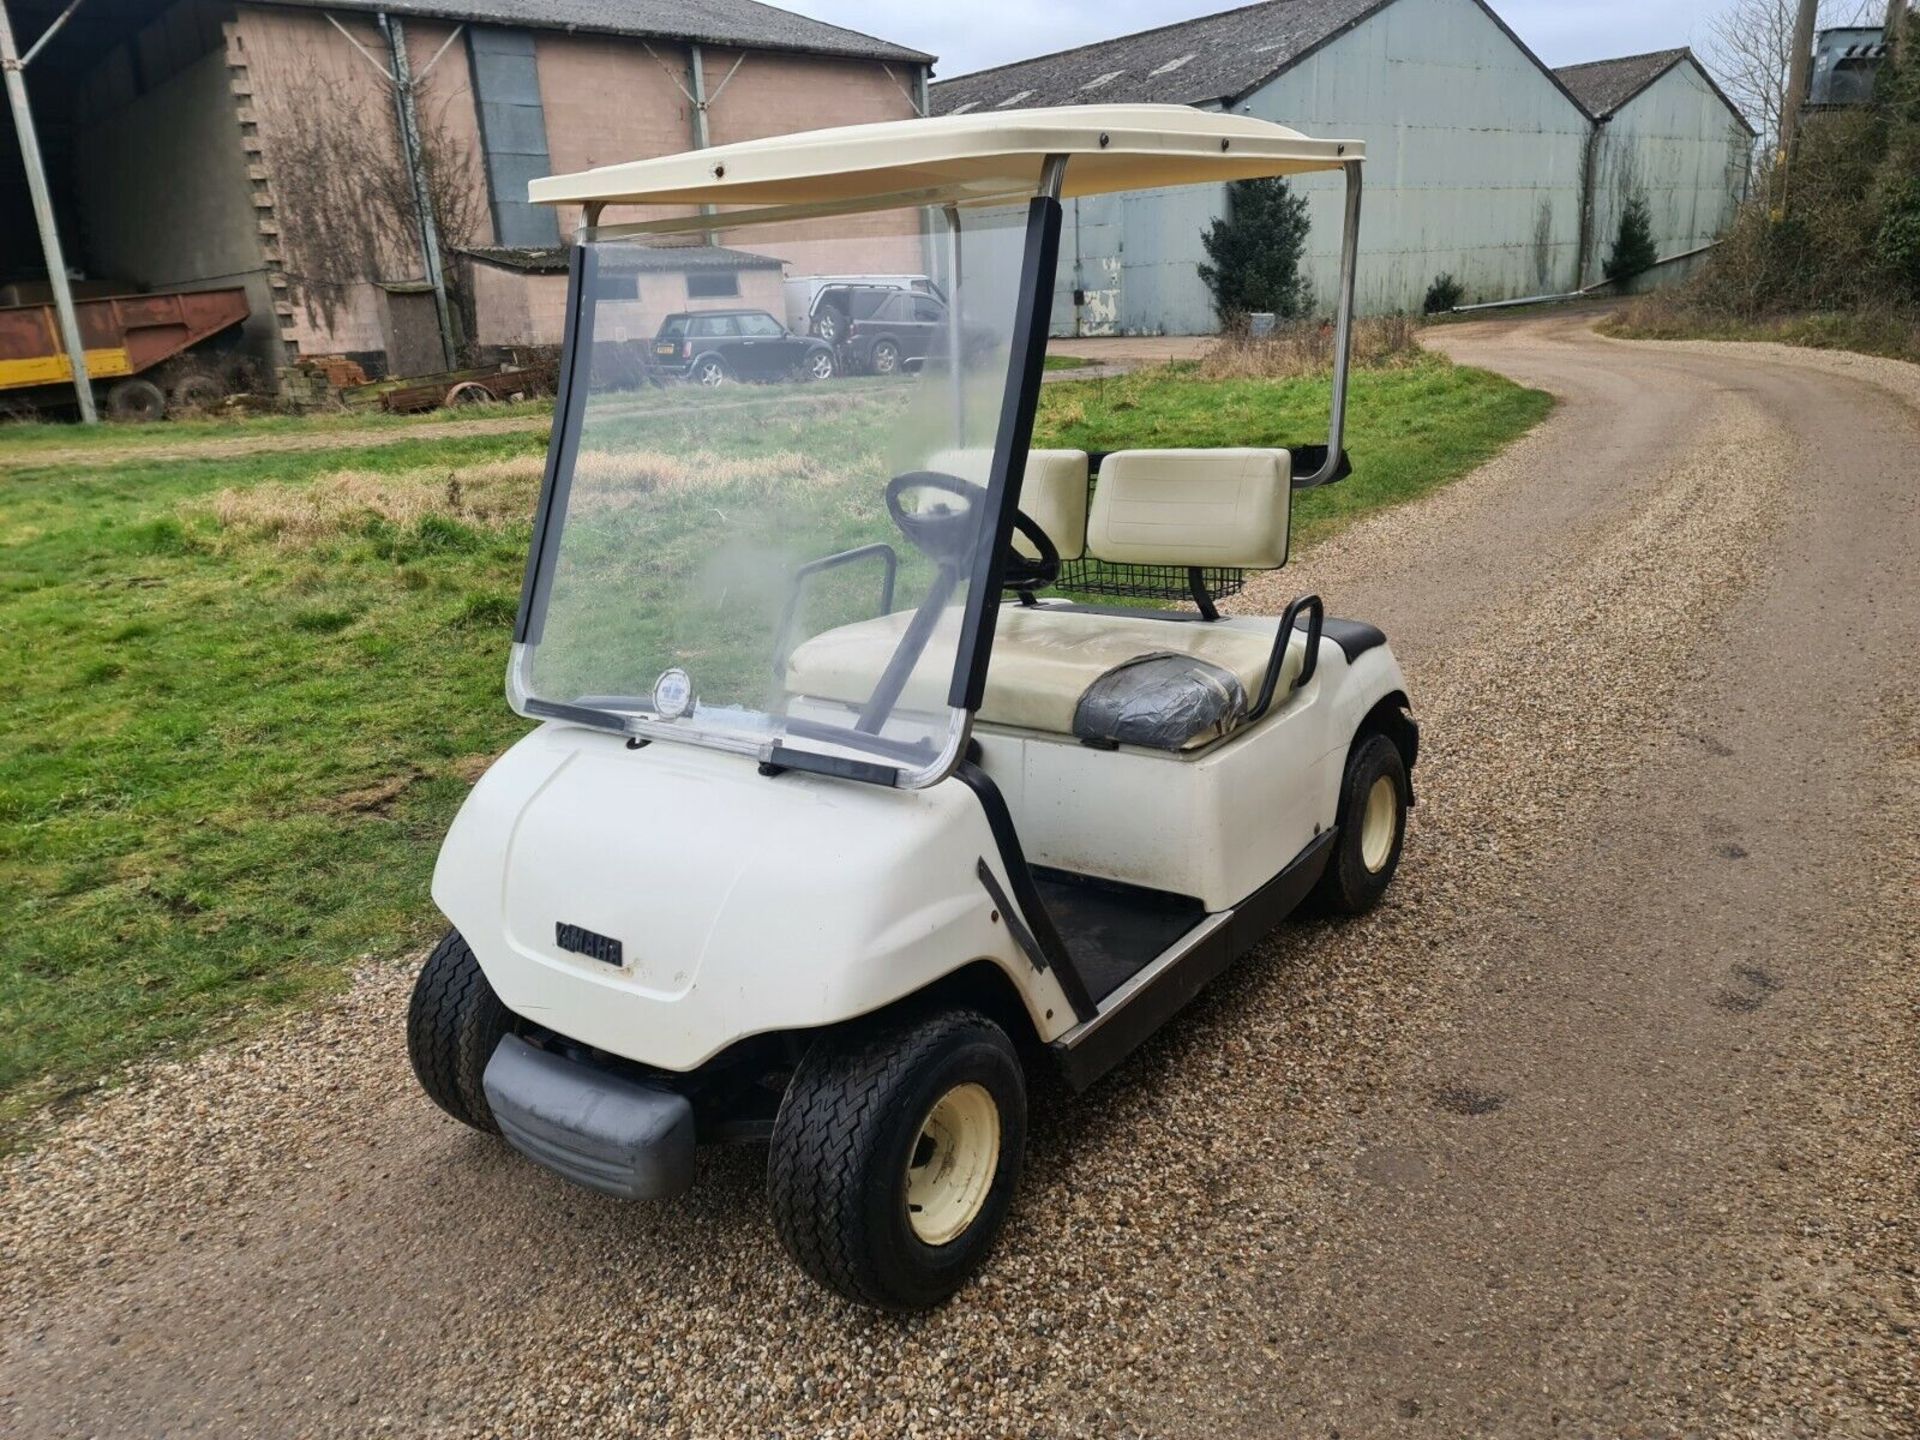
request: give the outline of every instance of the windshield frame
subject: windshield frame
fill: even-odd
[[[730,734],[687,729],[648,717],[641,697],[623,697],[621,710],[542,699],[530,687],[532,653],[543,632],[591,386],[585,379],[594,339],[595,279],[600,259],[594,240],[627,238],[650,226],[597,227],[598,207],[591,207],[571,246],[554,417],[515,626],[506,687],[511,704],[521,714],[620,733],[647,743],[656,739],[756,757],[766,766],[814,771],[889,786],[924,788],[948,778],[965,754],[972,721],[982,702],[1004,572],[1042,379],[1062,221],[1059,196],[1066,158],[1053,156],[1045,169],[1039,193],[1029,195],[1010,351],[987,489],[976,503],[984,507],[979,542],[968,566],[959,643],[947,696],[955,719],[940,751],[785,716],[779,730],[762,738],[745,731]],[[743,228],[733,216],[706,217],[715,230]],[[752,223],[778,223],[783,212],[760,212]]]

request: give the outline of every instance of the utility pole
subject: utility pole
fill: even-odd
[[[1783,163],[1790,163],[1803,107],[1808,95],[1814,35],[1817,21],[1818,0],[1800,0],[1792,37],[1786,95],[1782,109],[1780,148]]]
[[[404,154],[419,220],[423,256],[434,300],[446,367],[453,370],[458,356],[442,263],[439,237],[419,128],[413,80],[402,21],[398,16],[382,12],[377,20],[387,41]]]
[[[1889,54],[1897,63],[1904,58],[1903,52],[1909,14],[1909,0],[1889,0],[1883,36]]]
[[[81,422],[94,425],[98,418],[60,239],[24,81],[23,64],[19,56],[4,0],[0,0],[0,62],[47,270],[64,347],[67,354]]]

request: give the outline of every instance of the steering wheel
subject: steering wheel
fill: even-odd
[[[915,547],[937,563],[959,568],[972,552],[976,534],[975,500],[983,494],[981,488],[951,475],[932,471],[914,471],[895,476],[886,487],[886,503],[893,522]],[[1003,561],[1003,588],[1028,592],[1044,588],[1057,578],[1061,561],[1056,546],[1043,529],[1023,512],[1015,510],[1013,526],[1038,552],[1037,559],[1012,550]],[[929,490],[947,498],[927,508],[906,509],[904,496]]]

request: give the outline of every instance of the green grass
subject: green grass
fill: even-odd
[[[1043,368],[1047,371],[1063,371],[1086,368],[1096,363],[1092,359],[1080,356],[1050,354],[1044,357]]]
[[[1293,527],[1295,545],[1309,544],[1356,515],[1410,499],[1472,469],[1545,417],[1552,398],[1485,373],[1425,357],[1405,367],[1355,371],[1350,387],[1346,444],[1355,473],[1342,483],[1295,495]],[[1325,442],[1328,385],[1325,379],[1199,381],[1190,365],[1174,365],[1103,380],[1043,388],[1036,443],[1100,450],[1128,447],[1285,446]]]
[[[426,941],[441,926],[426,893],[437,844],[475,774],[527,727],[506,709],[500,689],[544,435],[509,433],[177,461],[36,462],[35,455],[89,442],[75,430],[0,432],[0,630],[9,640],[0,698],[0,1136],[17,1138],[28,1113],[156,1051],[199,1045],[340,984],[356,957],[397,955]],[[1363,510],[1410,497],[1460,474],[1539,420],[1550,401],[1494,377],[1432,361],[1356,377],[1350,440],[1357,476],[1300,500],[1298,533],[1309,539]],[[1325,381],[1207,382],[1178,370],[1046,387],[1036,443],[1096,447],[1269,443],[1314,438],[1324,421]],[[854,504],[848,486],[865,474],[823,482],[805,543],[852,543],[875,530],[871,495]],[[747,458],[779,456],[796,443],[777,411],[736,390]],[[837,425],[883,431],[888,417],[849,385]],[[117,444],[169,445],[188,427],[112,431]],[[301,507],[322,494],[347,497],[304,533]],[[753,514],[718,490],[701,489],[700,508]],[[389,486],[416,508],[354,500]],[[671,520],[693,504],[684,494],[661,512]],[[750,465],[737,498],[756,499]]]

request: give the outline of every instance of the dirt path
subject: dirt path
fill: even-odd
[[[696,1193],[674,1208],[625,1207],[568,1189],[434,1113],[413,1091],[400,1040],[406,973],[371,970],[346,1000],[279,1034],[158,1073],[98,1103],[0,1175],[0,1430],[9,1435],[312,1434],[1171,1436],[1541,1435],[1909,1436],[1920,1432],[1920,1306],[1916,1294],[1920,720],[1910,675],[1920,644],[1920,505],[1913,486],[1920,413],[1892,381],[1798,351],[1613,345],[1553,318],[1448,327],[1446,348],[1562,394],[1555,419],[1496,463],[1424,502],[1353,528],[1246,601],[1312,588],[1393,634],[1425,725],[1420,811],[1391,903],[1360,924],[1286,926],[1117,1077],[1081,1099],[1046,1098],[1013,1228],[986,1275],[940,1314],[904,1323],[856,1313],[799,1281],[768,1232],[753,1151],[707,1156]]]

